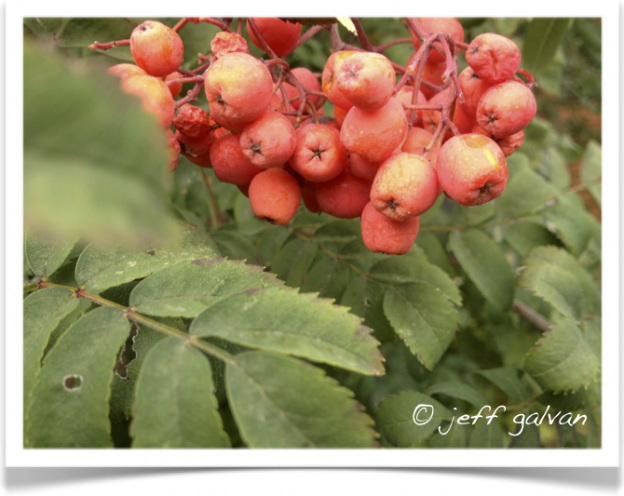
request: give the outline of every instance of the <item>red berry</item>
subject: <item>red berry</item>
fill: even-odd
[[[248,160],[240,146],[240,137],[235,135],[227,134],[215,141],[210,150],[210,158],[215,174],[220,181],[238,185],[245,185],[250,183],[255,176],[262,172],[262,169],[253,164]]]
[[[343,109],[348,110],[354,105],[342,95],[337,84],[337,81],[341,66],[348,57],[359,52],[351,51],[339,51],[331,54],[324,67],[322,74],[322,87],[323,91],[327,97],[334,105]]]
[[[249,186],[249,197],[252,210],[256,216],[278,225],[285,225],[289,223],[296,213],[301,201],[301,189],[296,179],[281,169],[273,168],[262,171],[254,177]]]
[[[292,23],[288,21],[284,21],[276,17],[268,17],[264,18],[253,18],[257,28],[264,40],[273,51],[279,56],[285,55],[295,46],[298,41],[301,34],[302,26],[300,23]],[[249,20],[247,20],[247,30],[251,40],[257,47],[262,49],[263,48],[250,27]]]
[[[465,100],[463,104],[458,101],[457,107],[461,107],[462,111],[469,116],[475,116],[480,97],[493,85],[479,78],[471,67],[468,67],[459,74],[458,78]]]
[[[519,48],[513,41],[508,38],[498,34],[492,33],[484,33],[475,37],[466,50],[466,60],[475,73],[483,80],[489,83],[496,84],[501,83],[511,78],[517,71],[520,65],[521,55]]]
[[[319,124],[310,124],[297,129],[297,145],[295,151],[290,160],[290,165],[305,178],[313,182],[326,182],[338,176],[346,166],[347,157],[346,150],[341,146],[339,133],[332,127]]]
[[[243,153],[251,163],[262,168],[278,167],[287,162],[294,153],[297,143],[296,133],[288,118],[277,112],[267,111],[258,119],[245,126],[240,137],[240,144]]]
[[[379,109],[385,105],[392,95],[396,81],[396,73],[390,61],[382,54],[367,52],[358,52],[347,57],[342,64],[338,73],[336,83],[341,94],[351,103],[358,108],[367,111],[373,111]]]
[[[345,170],[336,178],[328,182],[317,184],[315,189],[317,202],[322,211],[339,218],[349,219],[359,217],[365,205],[370,201],[371,182],[357,177]]]
[[[267,68],[257,59],[246,53],[235,52],[224,55],[214,62],[205,74],[205,91],[210,107],[211,118],[221,125],[234,132],[240,132],[246,124],[259,118],[269,107],[273,91],[273,84],[271,76]]]
[[[504,191],[508,177],[507,164],[503,153],[498,145],[492,140],[480,134],[466,134],[452,137],[443,145],[438,154],[437,163],[437,172],[440,183],[445,193],[451,198],[462,205],[467,206],[479,205],[487,202],[497,197]]]
[[[318,80],[310,70],[306,68],[295,68],[290,71],[302,85],[308,89],[316,91],[321,91],[321,86]],[[289,100],[295,97],[299,97],[299,92],[296,87],[288,83],[284,83],[284,87]],[[320,97],[315,95],[310,95],[308,98],[312,105],[316,105],[318,102]],[[298,98],[290,102],[293,110],[298,110],[300,103],[300,99]],[[277,93],[281,95],[279,91]]]
[[[380,213],[373,206],[370,202],[363,209],[361,217],[361,227],[363,242],[370,251],[390,254],[401,255],[407,253],[413,245],[417,237],[420,223],[420,217],[414,217],[401,222],[392,219]]]
[[[404,152],[393,156],[383,162],[377,173],[371,190],[370,199],[375,209],[387,216],[398,221],[402,221],[420,215],[428,210],[435,202],[438,196],[439,188],[436,172],[427,159],[422,156]]]
[[[147,73],[137,65],[126,63],[120,63],[122,64],[117,64],[108,68],[107,70],[109,73],[117,76],[123,78],[127,77],[131,75],[147,75]]]
[[[515,81],[510,81],[492,86],[480,99],[476,116],[478,124],[493,135],[496,140],[517,133],[528,125],[536,115],[537,106],[535,98],[531,90],[523,84]]]
[[[442,32],[448,33],[455,41],[463,42],[464,38],[464,31],[462,25],[456,18],[448,17],[442,17],[438,18],[418,18],[423,28],[431,34]],[[442,62],[445,60],[443,55],[433,48],[429,53],[429,60],[433,62]],[[420,49],[420,39],[410,30],[412,41],[416,50]]]
[[[361,110],[356,107],[351,108],[346,116],[340,131],[340,139],[349,152],[358,154],[367,161],[374,162],[382,161],[391,155],[396,148],[400,146],[406,135],[407,129],[407,120],[401,102],[395,98],[391,98],[383,107],[378,110],[371,112]]]
[[[145,21],[134,29],[130,38],[130,49],[135,63],[151,76],[164,77],[178,69],[183,61],[184,53],[184,46],[181,38],[174,30],[157,21]]]
[[[121,84],[122,90],[128,93],[134,94],[140,97],[142,101],[143,107],[146,111],[157,116],[163,128],[168,129],[172,123],[175,106],[174,101],[168,88],[162,80],[148,75],[131,75],[122,79]]]

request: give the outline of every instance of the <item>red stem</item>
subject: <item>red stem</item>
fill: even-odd
[[[96,41],[93,44],[89,45],[90,50],[94,50],[98,49],[103,50],[107,50],[121,46],[130,45],[130,39],[126,39],[124,40],[119,40],[106,43],[100,43]]]
[[[188,19],[186,18],[182,18],[172,29],[174,30],[172,31],[178,32],[188,23]]]

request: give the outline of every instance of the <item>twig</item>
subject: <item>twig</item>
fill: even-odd
[[[513,310],[520,316],[541,332],[544,333],[553,327],[552,323],[542,315],[517,299],[513,303]]]
[[[210,210],[211,220],[212,226],[216,228],[222,226],[218,204],[211,186],[211,181],[204,170],[204,168],[200,168],[200,173],[201,177],[209,196],[210,200]]]

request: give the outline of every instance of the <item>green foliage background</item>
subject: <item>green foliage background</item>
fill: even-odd
[[[358,220],[341,220],[300,210],[289,227],[272,226],[254,217],[247,200],[235,186],[218,182],[211,170],[201,169],[181,157],[177,171],[167,174],[168,151],[160,129],[135,98],[118,91],[118,80],[106,74],[106,67],[132,58],[126,46],[100,54],[87,48],[92,42],[127,38],[140,19],[25,19],[24,140],[26,237],[24,245],[24,359],[25,445],[32,447],[364,447],[475,448],[600,447],[601,266],[600,21],[590,19],[462,19],[468,41],[483,32],[494,31],[513,38],[523,51],[523,64],[537,79],[538,117],[526,129],[525,143],[508,161],[510,177],[505,193],[495,201],[468,209],[442,198],[421,219],[421,231],[411,252],[400,257],[369,253],[362,243]],[[331,50],[327,34],[322,32],[294,52],[288,63],[320,72]],[[586,424],[526,426],[521,436],[513,436],[516,414],[542,416],[547,409],[588,416]],[[217,28],[203,24],[184,27],[185,68],[196,67],[195,53],[206,53]],[[373,45],[409,36],[400,19],[362,19]],[[494,423],[452,427],[449,435],[443,436],[453,416],[476,414],[483,405],[504,405],[507,409]],[[436,416],[424,427],[412,423],[413,408],[422,402],[435,406]],[[402,43],[385,52],[394,61],[404,65],[414,48]],[[554,327],[542,333],[525,316],[546,318]],[[357,38],[340,27],[343,40],[357,45]],[[41,280],[63,287],[36,288]],[[78,286],[91,298],[75,298]],[[208,109],[203,93],[197,105]],[[250,43],[253,55],[263,54]]]

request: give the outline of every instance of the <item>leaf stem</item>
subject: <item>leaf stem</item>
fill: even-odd
[[[134,308],[121,305],[96,295],[86,292],[83,287],[75,288],[42,281],[36,285],[35,289],[39,289],[47,287],[60,287],[72,290],[77,298],[81,298],[101,306],[113,307],[122,310],[125,318],[136,323],[172,337],[183,339],[190,345],[195,347],[205,353],[230,364],[236,364],[235,358],[230,354],[218,347],[202,340],[199,336],[194,335],[190,335],[179,330],[140,314],[136,312]]]

